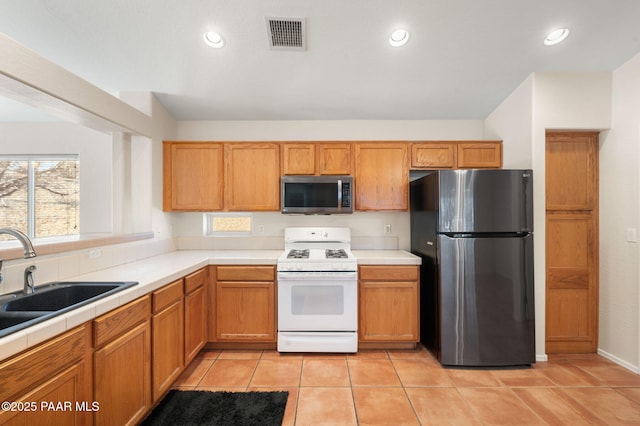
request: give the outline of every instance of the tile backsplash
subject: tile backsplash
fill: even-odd
[[[21,259],[5,261],[2,270],[3,280],[0,284],[0,295],[22,290],[24,281],[24,270],[29,266],[34,264],[37,268],[33,274],[36,286],[49,282],[70,279],[76,276],[147,258],[176,250],[175,239],[157,239],[143,240],[54,254],[39,256],[29,259]]]

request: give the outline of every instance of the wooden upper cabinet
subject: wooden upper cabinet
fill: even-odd
[[[163,211],[210,211],[223,209],[223,193],[224,183],[223,178],[224,156],[223,145],[219,143],[199,142],[164,142],[163,149]]]
[[[224,143],[225,168],[225,210],[234,211],[278,211],[280,207],[279,199],[280,191],[280,167],[279,144],[275,143]]]
[[[457,168],[502,168],[502,143],[499,141],[484,141],[480,142],[458,143],[457,148]]]
[[[284,143],[281,145],[282,149],[282,159],[283,175],[311,175],[315,174],[316,152],[316,148],[315,144],[307,143]]]
[[[351,163],[351,144],[347,143],[290,143],[286,142],[281,144],[282,154],[282,171],[284,175],[350,175],[352,170]]]
[[[351,144],[345,143],[320,143],[318,146],[318,174],[323,175],[350,175],[352,172],[352,167]]]
[[[451,169],[456,167],[457,144],[453,143],[433,143],[427,142],[423,143],[415,142],[411,144],[411,169]]]
[[[355,181],[356,196],[355,201],[356,210],[408,210],[408,187],[409,175],[408,144],[404,143],[382,142],[374,142],[370,143],[355,143],[355,162],[356,166]]]

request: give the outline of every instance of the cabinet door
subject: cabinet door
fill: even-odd
[[[4,410],[0,413],[0,424],[7,426],[18,425],[29,426],[40,425],[44,426],[55,425],[86,425],[91,424],[92,410],[100,410],[98,401],[96,406],[92,401],[90,386],[88,392],[82,392],[82,384],[90,379],[86,376],[85,363],[78,363],[58,374],[29,393],[12,401],[27,404],[29,411],[20,410],[15,412]]]
[[[458,143],[457,156],[457,164],[458,168],[502,168],[502,143],[497,141],[495,142],[463,143]]]
[[[279,199],[280,191],[279,145],[272,143],[231,143],[225,145],[225,209],[232,211],[278,211],[280,207]]]
[[[207,316],[205,292],[205,286],[200,286],[185,296],[185,346],[184,351],[185,365],[188,365],[195,357],[206,342],[206,332]]]
[[[216,340],[221,341],[228,341],[245,342],[249,341],[262,342],[275,342],[275,282],[228,282],[217,282],[216,289]]]
[[[308,143],[283,143],[281,146],[282,151],[283,169],[283,175],[312,175],[316,172],[315,161],[316,144]]]
[[[100,410],[95,412],[94,421],[95,426],[102,426],[136,424],[151,408],[151,333],[149,321],[140,324],[94,352],[94,399],[100,403]]]
[[[27,409],[0,411],[0,425],[50,425],[54,424],[75,425],[91,424],[92,409],[99,409],[90,402],[95,400],[92,395],[90,338],[91,328],[88,324],[74,329],[20,354],[0,364],[0,400],[19,403]],[[49,406],[41,407],[43,403],[52,402],[63,410],[48,411]],[[83,401],[88,401],[88,405],[83,405]]]
[[[323,175],[350,175],[352,171],[352,167],[351,144],[345,143],[321,143],[318,147],[318,155],[319,159],[318,164],[318,174]]]
[[[409,176],[408,149],[406,143],[381,143],[361,143],[355,145],[356,179],[355,183],[356,193],[355,204],[356,210],[408,210],[408,186]]]
[[[165,142],[163,148],[163,210],[168,211],[202,211],[221,210],[223,206],[223,170],[224,164],[223,145],[214,143],[197,143]]]
[[[428,142],[424,143],[411,143],[411,169],[450,169],[456,167],[456,161],[457,147],[455,143],[433,143]]]
[[[362,266],[359,272],[360,276],[359,291],[359,340],[363,342],[419,342],[419,272],[417,266]]]
[[[171,305],[160,312],[153,315],[152,322],[152,346],[153,400],[156,401],[169,389],[184,367],[184,309],[183,300],[179,299]]]

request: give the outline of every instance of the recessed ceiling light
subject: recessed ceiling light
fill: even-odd
[[[407,43],[407,42],[409,38],[409,32],[403,29],[397,29],[392,32],[389,38],[389,42],[392,46],[397,47],[402,46]]]
[[[214,48],[219,48],[223,47],[224,43],[224,40],[220,34],[216,32],[211,31],[210,32],[206,32],[203,36],[205,43]]]
[[[548,34],[544,41],[544,45],[550,46],[555,45],[565,40],[568,36],[570,32],[568,28],[561,28],[555,30]]]

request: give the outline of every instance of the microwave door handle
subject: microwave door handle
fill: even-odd
[[[339,212],[341,210],[342,204],[342,194],[343,196],[342,189],[342,180],[338,179],[338,205],[337,207]]]

